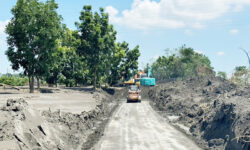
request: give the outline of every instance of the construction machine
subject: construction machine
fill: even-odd
[[[141,92],[139,88],[140,87],[136,85],[132,85],[129,87],[127,99],[127,103],[132,102],[139,102],[140,104],[141,100],[141,97],[140,92]]]
[[[150,77],[152,76],[152,68],[151,66],[149,70],[148,68],[148,71],[146,75],[145,73],[141,75],[140,82],[140,86],[155,86],[155,78]]]
[[[133,85],[135,82],[134,78],[130,78],[130,79],[124,81],[124,84],[127,85]]]

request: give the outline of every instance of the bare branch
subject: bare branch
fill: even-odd
[[[246,55],[248,59],[249,65],[249,69],[250,67],[250,58],[248,53],[245,49],[241,48],[240,48]]]

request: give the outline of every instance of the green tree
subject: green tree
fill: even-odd
[[[13,75],[9,74],[11,75],[2,75],[0,78],[0,84],[4,84],[14,86],[23,86],[28,83],[28,79],[27,77],[23,77],[19,75]]]
[[[125,57],[122,61],[121,68],[122,75],[124,79],[130,78],[131,77],[137,73],[138,69],[138,59],[140,55],[139,47],[138,45],[133,49],[130,50],[128,47],[128,43],[124,42],[123,42],[121,46],[124,48],[125,52]]]
[[[184,76],[184,64],[182,63],[180,58],[174,54],[168,57],[164,56],[161,56],[153,63],[152,68],[152,73],[153,77],[154,77],[158,80],[163,80],[173,78],[183,78]]]
[[[214,75],[213,68],[211,67],[211,63],[209,59],[205,56],[201,54],[195,52],[192,48],[188,48],[184,46],[183,45],[180,49],[180,57],[181,61],[184,66],[184,77],[188,77],[203,76]]]
[[[127,43],[125,41],[121,43],[117,43],[113,52],[111,56],[110,62],[111,62],[110,74],[107,76],[109,76],[108,80],[111,85],[118,83],[122,78],[124,79],[129,78],[133,75],[137,73],[138,67],[138,59],[140,55],[139,48],[137,45],[134,49],[130,50]]]
[[[177,52],[177,54],[174,54],[166,56],[162,56],[157,59],[152,65],[152,75],[158,80],[163,80],[173,78],[183,78],[201,76],[214,76],[214,72],[209,59],[205,56],[201,54],[195,52],[192,48],[188,48],[184,46],[182,46]]]
[[[53,60],[53,62],[49,68],[49,72],[47,73],[46,80],[50,85],[57,85],[58,80],[60,79],[60,82],[66,84],[66,86],[75,86],[78,84],[85,82],[88,70],[86,67],[85,62],[82,60],[80,58],[77,54],[76,51],[80,44],[80,41],[78,31],[73,31],[69,29],[64,26],[63,31],[62,37],[61,38],[57,40],[57,47],[56,51],[52,54]]]
[[[57,14],[56,10],[58,7],[54,0],[48,0],[44,3],[40,2],[37,0],[18,0],[16,4],[11,11],[13,16],[10,22],[6,28],[6,33],[8,34],[7,41],[9,46],[6,54],[11,63],[14,70],[18,70],[19,68],[23,68],[25,74],[29,76],[30,93],[34,92],[34,76],[38,77],[43,75],[48,71],[48,67],[51,63],[52,59],[51,55],[55,49],[56,45],[56,40],[60,36],[61,22],[61,17]]]
[[[217,76],[223,78],[223,79],[227,79],[227,75],[226,72],[219,71],[217,74]]]
[[[249,71],[246,66],[238,66],[236,67],[235,68],[235,73],[234,71],[232,78],[231,76],[231,81],[238,85],[243,85],[241,86],[246,85],[247,85],[249,81]]]
[[[125,49],[123,48],[123,44],[125,43],[117,43],[115,46],[115,47],[114,51],[110,60],[111,64],[110,70],[110,74],[108,78],[108,83],[111,85],[117,84],[120,79],[121,81],[122,75],[122,71],[121,69],[122,61],[125,57],[126,56],[125,53]]]
[[[150,68],[150,67],[149,63],[147,63],[144,69],[143,69],[145,73],[148,73],[148,71]]]
[[[97,85],[97,83],[100,83],[101,77],[103,74],[107,74],[108,73],[108,69],[106,69],[110,67],[110,64],[106,62],[108,62],[111,56],[112,52],[115,47],[116,31],[114,31],[113,26],[109,24],[108,18],[108,14],[104,13],[104,9],[100,7],[100,11],[99,13],[97,12],[93,13],[92,10],[91,6],[84,6],[80,16],[79,19],[80,19],[80,23],[76,23],[80,34],[80,37],[81,43],[77,51],[78,55],[84,58],[89,68],[90,73],[93,77],[92,79],[92,83],[95,89]]]

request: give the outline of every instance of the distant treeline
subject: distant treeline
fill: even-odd
[[[69,30],[62,22],[62,17],[56,13],[58,6],[54,0],[48,0],[45,2],[41,2],[37,0],[17,0],[16,4],[11,11],[13,16],[6,28],[8,48],[6,54],[14,70],[22,69],[29,80],[30,92],[34,92],[34,78],[37,78],[39,88],[39,81],[44,80],[51,85],[55,85],[59,83],[65,84],[67,86],[74,86],[88,84],[92,84],[95,88],[103,83],[116,84],[122,78],[128,78],[138,70],[139,45],[132,49],[130,49],[128,43],[124,42],[120,43],[116,42],[116,32],[114,28],[109,22],[109,17],[107,13],[105,13],[103,8],[100,8],[99,12],[93,12],[91,6],[84,6],[82,11],[80,13],[79,22],[75,23],[78,30]]]
[[[169,51],[165,51],[167,52],[166,56],[161,56],[156,59],[157,60],[153,62],[152,66],[152,76],[156,78],[157,81],[167,81],[174,80],[174,81],[179,79],[181,80],[187,78],[194,78],[199,76],[216,77],[214,76],[220,77],[224,79],[227,79],[236,84],[241,86],[248,85],[250,84],[250,76],[249,78],[250,70],[245,66],[239,66],[235,67],[234,71],[231,77],[229,78],[228,78],[226,73],[221,71],[220,71],[216,73],[211,65],[209,58],[204,55],[200,53],[195,52],[193,48],[183,46],[177,49],[176,49],[174,53],[169,55]],[[144,70],[146,70],[151,66],[147,65]]]
[[[4,84],[14,86],[21,86],[28,85],[28,77],[16,74],[3,74],[5,75],[1,75],[0,78],[0,84]]]
[[[196,52],[191,48],[185,47],[187,46],[182,46],[181,48],[177,49],[175,53],[171,55],[172,54],[167,54],[167,56],[160,56],[152,65],[152,75],[158,80],[165,80],[179,78],[181,79],[186,78],[201,76],[214,76],[215,74],[211,65],[211,63],[209,59],[204,55]]]

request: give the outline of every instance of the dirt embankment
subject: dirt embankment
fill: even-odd
[[[195,139],[195,141],[205,149],[249,150],[250,148],[250,87],[239,88],[227,81],[219,78],[198,78],[196,79],[191,79],[183,81],[175,81],[159,84],[159,86],[149,90],[148,95],[152,101],[151,103],[155,109],[160,110],[161,113],[173,123],[186,130],[188,134]]]
[[[117,100],[118,96],[112,96],[103,91],[99,91],[94,93],[93,95],[97,102],[96,108],[90,111],[86,112],[84,111],[80,113],[76,114],[60,111],[61,110],[55,111],[48,110],[46,111],[39,111],[33,107],[28,104],[24,99],[9,99],[5,105],[1,107],[0,112],[0,149],[56,149],[60,150],[81,149],[89,149],[98,139],[103,132],[104,131],[104,127],[108,120],[110,115],[118,104]],[[119,95],[120,91],[113,93],[114,95]]]

